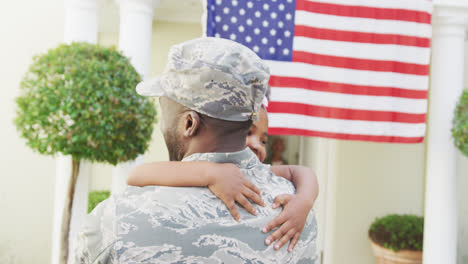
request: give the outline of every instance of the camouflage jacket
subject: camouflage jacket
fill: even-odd
[[[212,153],[194,154],[184,159],[184,161],[193,161],[200,160],[221,163],[234,163],[242,170],[246,177],[262,191],[262,196],[267,206],[263,207],[257,206],[258,216],[253,216],[241,207],[240,212],[242,219],[240,223],[235,221],[224,204],[211,193],[208,188],[188,187],[163,187],[159,186],[129,187],[121,195],[114,195],[96,207],[86,220],[85,226],[78,236],[72,256],[72,263],[222,263],[316,263],[316,243],[317,227],[314,212],[310,212],[300,239],[292,253],[287,253],[287,245],[277,251],[273,249],[273,245],[266,246],[264,242],[267,235],[261,232],[261,228],[279,214],[281,209],[272,209],[271,206],[275,196],[284,193],[295,193],[294,186],[288,181],[271,173],[268,166],[261,163],[248,148],[242,151],[233,153]]]

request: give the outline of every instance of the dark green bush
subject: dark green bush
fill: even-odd
[[[461,152],[466,156],[468,156],[468,90],[464,90],[455,109],[455,113],[453,121],[452,134],[454,141],[455,146],[460,149]]]
[[[134,159],[148,148],[156,116],[156,112],[153,102],[147,98],[138,95],[135,90],[136,86],[140,81],[140,77],[128,59],[115,49],[86,43],[73,43],[69,45],[62,44],[44,54],[34,57],[33,62],[21,83],[21,93],[17,100],[17,117],[14,122],[28,146],[42,154],[53,155],[59,152],[65,155],[70,155],[78,162],[83,159],[114,164]]]
[[[381,218],[377,218],[372,224],[369,230],[369,236],[372,241],[386,248],[394,251],[398,251],[404,249],[421,251],[423,244],[424,218],[416,215],[403,215],[391,214],[393,215],[388,215]]]
[[[101,202],[107,199],[110,195],[110,191],[91,191],[93,192],[89,192],[88,201],[88,213],[89,213]]]

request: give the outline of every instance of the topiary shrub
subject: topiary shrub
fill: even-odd
[[[369,231],[369,238],[375,243],[385,248],[395,251],[399,251],[404,249],[422,251],[423,242],[424,218],[416,215],[405,215],[391,214],[375,220],[371,225]]]
[[[89,213],[100,203],[110,197],[110,191],[93,191],[88,193],[88,212]]]
[[[150,141],[156,116],[156,111],[152,101],[137,94],[135,88],[140,81],[140,77],[128,59],[114,48],[108,48],[86,43],[74,43],[69,45],[63,44],[45,53],[35,57],[20,86],[21,95],[17,99],[17,115],[15,123],[22,137],[26,139],[26,144],[41,154],[50,155],[60,153],[72,156],[72,171],[66,199],[62,225],[61,262],[66,263],[68,256],[68,237],[74,190],[79,170],[80,161],[84,159],[94,162],[103,162],[114,164],[134,159],[147,150]]]
[[[455,113],[453,121],[453,126],[451,131],[454,141],[455,146],[466,156],[468,156],[468,90],[464,90],[455,109]]]

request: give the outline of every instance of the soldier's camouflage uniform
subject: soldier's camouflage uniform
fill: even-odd
[[[224,204],[210,192],[208,188],[188,187],[162,187],[158,186],[136,187],[127,187],[124,193],[112,196],[97,206],[89,216],[82,231],[79,235],[72,255],[73,263],[102,263],[237,263],[316,263],[316,222],[313,210],[309,215],[300,239],[292,253],[287,253],[287,245],[278,251],[273,250],[273,245],[266,246],[264,241],[268,235],[260,232],[264,226],[280,213],[281,209],[271,209],[272,203],[277,195],[285,193],[293,194],[295,190],[293,185],[288,181],[271,173],[268,166],[261,163],[252,151],[247,148],[243,151],[231,153],[198,153],[185,158],[184,161],[194,161],[198,160],[236,164],[250,181],[262,190],[262,197],[266,203],[266,207],[257,206],[258,216],[253,216],[241,207],[240,212],[242,219],[240,223],[235,221]],[[171,47],[166,68],[161,75],[151,80],[139,84],[136,89],[139,94],[147,96],[165,96],[195,111],[221,120],[238,121],[256,120],[268,83],[269,68],[252,50],[232,41],[214,38],[199,38]]]
[[[235,221],[223,203],[206,188],[190,187],[162,187],[158,186],[136,187],[128,187],[123,194],[113,196],[101,204],[90,214],[85,227],[79,236],[75,252],[74,263],[234,263],[316,263],[316,242],[317,228],[314,212],[310,212],[298,243],[291,253],[287,253],[287,244],[278,251],[273,250],[273,245],[266,246],[264,242],[267,235],[260,230],[271,220],[280,213],[281,209],[271,209],[272,203],[276,195],[284,193],[294,194],[294,186],[288,181],[271,173],[268,166],[261,163],[250,149],[232,153],[211,153],[195,154],[188,157],[183,161],[203,160],[224,163],[233,163],[240,167],[247,179],[260,188],[266,207],[256,206],[259,215],[255,216],[240,208],[241,223]]]

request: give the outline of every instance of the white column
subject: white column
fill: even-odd
[[[150,66],[151,44],[152,34],[153,12],[158,2],[154,0],[117,0],[120,7],[120,17],[119,48],[124,54],[130,58],[132,64],[140,75],[144,79],[149,77]]]
[[[98,27],[97,16],[97,0],[65,0],[64,43],[70,43],[76,41],[95,43],[97,42]],[[60,235],[65,198],[71,174],[71,157],[59,155],[56,160],[56,177],[54,201],[54,211],[52,241],[52,248],[51,263],[58,264],[60,255]],[[75,192],[70,231],[70,248],[72,248],[74,239],[73,235],[79,230],[87,213],[88,193],[88,166],[86,162],[82,162],[81,171],[78,177]]]
[[[120,8],[120,23],[119,48],[130,60],[132,64],[140,75],[144,79],[149,77],[150,67],[151,43],[152,35],[153,11],[159,1],[153,0],[117,0]],[[129,171],[138,164],[143,163],[143,156],[139,156],[136,160],[119,164],[113,169],[112,186],[112,192],[115,193],[122,191],[126,185],[126,181]]]
[[[425,201],[425,222],[423,260],[424,264],[438,264],[442,263],[455,264],[457,251],[457,212],[456,149],[453,144],[450,131],[452,123],[454,108],[463,88],[464,58],[464,44],[468,11],[461,7],[450,7],[436,5],[433,14],[433,29],[431,75],[431,82],[429,96],[428,129],[426,139],[426,178]]]
[[[65,0],[65,11],[64,34],[64,40],[66,43],[77,42],[82,42],[97,43],[98,29],[98,21],[97,4],[97,0]]]

